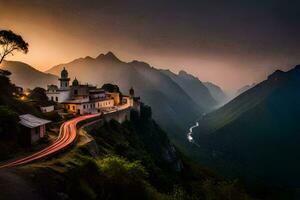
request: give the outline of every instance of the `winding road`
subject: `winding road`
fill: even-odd
[[[15,167],[13,166],[23,165],[54,154],[62,150],[74,142],[76,138],[77,134],[77,129],[76,127],[79,122],[92,118],[99,116],[101,115],[99,114],[89,114],[91,115],[86,115],[78,117],[63,123],[60,128],[60,132],[58,137],[57,138],[52,144],[45,148],[31,155],[5,164],[0,166],[0,170],[2,168]]]
[[[55,141],[50,145],[43,149],[28,156],[18,159],[15,160],[2,165],[0,165],[0,169],[13,167],[30,163],[39,159],[47,157],[56,153],[64,149],[74,142],[76,138],[77,134],[77,124],[85,120],[101,116],[102,114],[104,115],[124,110],[130,107],[131,106],[129,101],[130,101],[129,97],[123,97],[126,99],[126,103],[118,106],[113,109],[106,110],[101,113],[85,115],[81,116],[78,117],[65,122],[61,125],[59,135]]]

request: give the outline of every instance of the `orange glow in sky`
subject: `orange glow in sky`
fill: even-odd
[[[8,57],[7,60],[18,60],[29,64],[39,70],[44,71],[58,64],[70,62],[75,59],[87,56],[95,57],[102,53],[112,51],[123,61],[139,60],[144,61],[158,68],[169,69],[174,72],[184,70],[198,77],[203,81],[210,81],[227,90],[231,90],[265,79],[268,74],[279,68],[286,68],[298,63],[296,59],[288,59],[283,55],[270,57],[266,56],[254,56],[250,53],[241,55],[239,47],[227,41],[226,37],[205,38],[210,36],[203,32],[198,43],[186,40],[189,36],[176,30],[177,23],[174,22],[175,27],[165,28],[164,32],[158,36],[153,34],[161,30],[152,27],[148,28],[146,18],[139,17],[134,21],[125,21],[132,19],[125,12],[125,17],[119,13],[123,10],[117,10],[113,13],[99,11],[92,6],[86,11],[79,6],[68,12],[69,5],[60,1],[57,5],[48,3],[45,7],[42,0],[30,5],[25,2],[12,0],[7,2],[0,0],[0,29],[10,29],[19,34],[29,43],[29,50],[28,54],[17,53],[13,56]],[[156,21],[150,17],[150,22],[160,26],[160,20]],[[209,46],[200,51],[192,50],[205,46]],[[226,48],[232,48],[231,54],[227,53]],[[103,14],[96,19],[98,13]],[[154,33],[148,32],[154,28]]]

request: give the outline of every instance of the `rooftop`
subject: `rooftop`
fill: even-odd
[[[19,123],[26,127],[31,128],[39,127],[40,126],[50,123],[51,121],[39,118],[33,115],[29,114],[23,114],[25,115],[20,115],[19,117],[21,121]]]
[[[104,101],[112,99],[113,98],[107,97],[103,98],[89,99],[72,99],[61,103],[64,104],[83,104],[92,103]]]

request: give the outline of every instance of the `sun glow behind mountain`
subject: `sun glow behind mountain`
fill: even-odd
[[[297,18],[290,20],[293,10],[285,11],[283,6],[274,4],[274,6],[282,16],[281,18],[268,8],[261,10],[261,6],[248,3],[239,3],[233,5],[243,12],[232,12],[232,8],[226,4],[220,4],[217,9],[213,4],[206,2],[198,3],[190,0],[190,4],[175,3],[170,1],[163,2],[157,1],[148,2],[132,0],[125,3],[117,1],[92,1],[88,4],[78,0],[72,2],[55,0],[50,2],[38,0],[30,2],[12,0],[8,2],[0,0],[0,23],[2,29],[10,29],[22,35],[30,44],[29,54],[25,55],[17,53],[12,59],[28,63],[42,71],[60,63],[64,63],[81,57],[90,56],[95,57],[102,53],[112,51],[123,60],[130,61],[135,59],[146,61],[152,65],[173,70],[177,72],[182,69],[188,71],[204,81],[211,81],[228,90],[237,89],[244,85],[262,80],[276,68],[286,69],[298,63],[299,49],[293,33],[298,33],[296,25]],[[289,20],[284,25],[283,20]],[[219,13],[218,16],[211,13]]]

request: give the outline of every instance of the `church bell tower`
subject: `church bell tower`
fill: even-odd
[[[59,78],[60,84],[60,89],[67,89],[69,88],[69,84],[70,78],[68,78],[68,73],[66,69],[65,70],[65,66],[61,72],[61,78]]]

